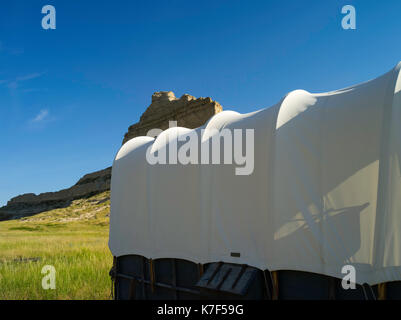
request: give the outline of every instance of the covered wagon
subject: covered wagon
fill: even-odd
[[[301,90],[290,92],[276,105],[247,114],[224,111],[212,117],[204,126],[194,129],[174,127],[161,132],[156,136],[136,137],[126,142],[117,154],[112,168],[110,234],[109,247],[115,259],[114,271],[116,299],[250,298],[255,299],[328,299],[401,298],[401,81],[400,64],[379,78],[341,90],[316,94]],[[355,288],[345,288],[343,278],[348,276],[354,271]]]

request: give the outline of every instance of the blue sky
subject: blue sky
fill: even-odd
[[[110,166],[129,125],[135,123],[148,105],[153,91],[172,90],[178,97],[185,93],[197,96],[209,96],[221,103],[225,109],[248,112],[272,105],[288,92],[295,89],[303,89],[313,92],[334,90],[374,78],[391,69],[401,58],[401,18],[401,0],[373,1],[333,1],[310,0],[276,1],[204,1],[169,1],[33,0],[0,1],[0,205],[4,205],[9,198],[22,193],[54,191],[71,186],[84,174]],[[45,30],[41,28],[42,6],[50,4],[56,8],[56,30]],[[357,30],[343,30],[341,8],[347,4],[355,5]]]

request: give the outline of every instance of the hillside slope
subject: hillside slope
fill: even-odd
[[[6,206],[0,208],[0,221],[3,220],[17,219],[48,211],[59,208],[67,208],[73,205],[74,200],[79,199],[84,199],[97,194],[110,190],[111,168],[107,168],[84,176],[74,185],[72,187],[55,192],[48,192],[37,195],[31,193],[18,196],[11,199]]]

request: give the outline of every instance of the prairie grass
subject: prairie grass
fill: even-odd
[[[105,192],[90,198],[75,201],[67,208],[52,210],[31,217],[15,220],[0,222],[0,300],[17,299],[110,299],[111,282],[108,273],[112,265],[112,256],[107,246],[108,236],[109,193]],[[45,265],[51,265],[55,267],[56,273],[56,289],[43,290],[42,285],[42,279],[45,275],[40,272]]]

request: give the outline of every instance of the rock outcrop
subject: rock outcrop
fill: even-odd
[[[169,121],[177,121],[177,125],[181,127],[194,128],[201,126],[214,115],[222,111],[222,106],[217,102],[208,97],[206,98],[196,98],[187,94],[182,95],[181,98],[177,99],[172,91],[162,91],[160,92],[155,92],[152,96],[152,101],[150,105],[140,118],[139,122],[129,127],[127,132],[124,137],[123,143],[137,136],[146,136],[149,130],[157,128],[164,130],[169,127]]]
[[[214,101],[210,98],[196,98],[190,95],[186,94],[177,99],[172,91],[162,91],[153,93],[151,104],[142,115],[139,122],[129,127],[127,132],[124,137],[123,143],[137,136],[146,136],[149,130],[154,129],[159,129],[166,130],[169,126],[169,121],[177,121],[178,126],[190,128],[196,128],[202,125],[215,114],[222,111],[222,107],[218,102]],[[50,210],[69,206],[73,200],[92,196],[110,189],[111,173],[111,167],[103,170],[88,174],[83,177],[72,187],[56,192],[49,192],[36,195],[31,193],[18,196],[8,201],[7,205],[0,209],[0,220],[15,219],[36,214],[42,212]]]
[[[67,207],[74,200],[82,198],[86,198],[110,189],[111,171],[110,166],[109,168],[85,175],[73,186],[69,188],[55,192],[48,192],[37,195],[30,193],[18,196],[9,200],[6,206],[0,208],[0,221],[2,220],[15,219],[58,208]]]

